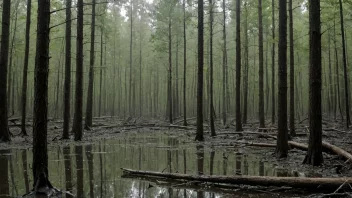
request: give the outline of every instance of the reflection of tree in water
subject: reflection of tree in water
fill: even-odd
[[[64,165],[65,167],[65,177],[66,191],[72,192],[72,178],[71,169],[72,167],[70,153],[70,148],[71,147],[67,146],[63,148]],[[72,197],[73,196],[67,195],[68,198]]]
[[[202,145],[198,145],[196,146],[197,152],[197,169],[198,167],[197,171],[198,175],[203,175],[204,173],[204,146]],[[202,191],[198,191],[197,194],[197,198],[204,198],[204,192]]]
[[[9,189],[8,172],[8,161],[7,154],[11,151],[7,150],[0,150],[0,179],[0,197],[2,197],[7,198],[9,194]]]
[[[93,158],[92,149],[92,145],[87,145],[85,149],[86,149],[86,154],[88,163],[89,179],[90,193],[90,197],[93,198],[94,198],[94,179],[93,168],[94,170],[93,163]]]
[[[24,176],[24,180],[25,184],[26,192],[29,192],[29,183],[28,174],[27,155],[27,149],[26,151],[25,149],[21,151],[22,160],[23,172]]]
[[[83,188],[84,188],[83,183],[83,147],[81,146],[75,146],[76,162],[77,180],[77,198],[82,198],[84,197]]]
[[[242,153],[237,153],[236,156],[236,175],[242,175],[242,166],[241,168],[242,164]]]

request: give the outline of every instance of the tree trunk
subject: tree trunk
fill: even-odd
[[[183,70],[184,74],[183,85],[183,120],[183,125],[186,126],[187,126],[187,111],[186,94],[186,88],[187,86],[186,81],[186,77],[187,59],[187,52],[186,27],[186,0],[183,0],[183,28],[184,52],[184,66]]]
[[[92,126],[92,122],[93,104],[93,98],[94,78],[94,73],[95,49],[95,18],[96,0],[92,0],[92,9],[91,28],[91,38],[90,45],[91,43],[90,50],[90,63],[89,74],[88,91],[86,108],[85,125],[85,129],[89,131]]]
[[[198,141],[204,141],[203,130],[203,78],[204,57],[204,27],[204,5],[203,0],[199,0],[198,3],[198,76],[197,97],[197,132],[195,140]]]
[[[70,115],[71,117],[70,110],[70,104],[71,94],[70,96],[71,90],[71,26],[72,22],[71,21],[71,11],[72,1],[70,0],[66,0],[66,28],[65,39],[66,43],[65,52],[65,72],[64,93],[64,112],[63,117],[64,121],[63,126],[63,134],[62,138],[65,139],[69,139],[69,133]]]
[[[288,151],[288,135],[287,130],[288,132],[287,125],[287,4],[286,0],[280,0],[279,3],[279,62],[278,60],[279,68],[279,77],[278,110],[279,108],[278,115],[278,130],[277,141],[276,156],[279,158],[287,157]]]
[[[293,25],[293,13],[292,0],[289,0],[289,19],[290,43],[290,89],[290,115],[289,119],[290,131],[290,136],[292,136],[292,137],[296,135],[295,128],[295,102],[294,83],[294,44]]]
[[[341,27],[342,43],[343,57],[344,75],[345,96],[346,118],[346,124],[347,128],[349,128],[350,122],[350,116],[349,99],[349,95],[348,90],[349,92],[348,81],[348,70],[347,65],[346,50],[345,35],[344,24],[343,9],[342,4],[342,0],[339,0],[340,12]]]
[[[101,33],[100,46],[101,44],[100,49],[101,47],[100,52],[100,74],[99,91],[99,104],[98,117],[101,117],[101,113],[102,97],[102,92],[103,76],[103,28],[101,28],[101,32],[99,33]],[[114,89],[113,91],[115,91]]]
[[[0,79],[2,79],[0,82],[0,142],[4,141],[5,142],[11,141],[10,134],[9,136],[8,119],[8,115],[7,92],[7,86],[6,88],[7,80],[7,71],[8,59],[9,41],[10,23],[11,1],[9,0],[4,0],[3,2],[2,23],[1,45],[0,54]]]
[[[0,173],[0,177],[2,178],[0,181],[0,195],[1,195],[6,198],[9,197],[10,191],[9,183],[8,178],[8,168],[9,170],[8,163],[8,155],[10,151],[6,150],[1,150],[0,153],[0,167],[1,165]],[[11,0],[7,0],[9,1]]]
[[[276,92],[275,85],[275,75],[276,77],[275,70],[275,42],[273,42],[272,47],[272,83],[272,118],[272,124],[275,124],[275,117],[276,111],[275,109],[276,105],[275,96]],[[275,25],[275,0],[272,0],[272,40],[275,40],[275,32],[276,34]]]
[[[344,120],[344,117],[342,112],[341,103],[340,88],[340,84],[339,65],[338,54],[336,40],[336,29],[335,20],[334,22],[334,43],[335,59],[336,68],[335,71],[336,76],[336,80],[337,88],[336,86],[337,100],[338,106],[340,115],[342,120]]]
[[[36,48],[35,71],[34,101],[33,138],[33,161],[32,165],[33,169],[34,187],[34,191],[37,192],[43,188],[53,189],[48,179],[48,162],[47,143],[48,103],[48,85],[49,63],[49,46],[50,38],[49,40],[50,32],[50,0],[42,0],[38,2],[38,19]]]
[[[78,0],[77,3],[77,29],[76,54],[76,80],[75,101],[75,109],[73,126],[72,130],[75,135],[75,141],[81,141],[83,133],[82,132],[82,123],[83,111],[82,113],[83,99],[83,13],[84,15],[83,8],[83,0]]]
[[[260,128],[265,128],[265,119],[264,100],[264,69],[263,41],[263,33],[262,14],[262,0],[259,0],[258,3],[258,7],[259,27],[259,40],[258,38],[259,44],[259,120]]]
[[[214,120],[214,113],[213,102],[214,104],[213,97],[214,99],[213,92],[213,76],[214,78],[213,69],[213,5],[214,7],[212,0],[209,0],[210,14],[210,20],[209,18],[210,24],[210,106],[209,104],[210,112],[210,122],[211,136],[216,136]]]
[[[237,0],[236,3],[236,131],[243,131],[242,125],[241,108],[241,59],[241,33],[240,29],[241,23],[240,25],[241,19],[240,20],[241,12],[241,0]]]
[[[132,111],[132,70],[133,58],[132,60],[133,52],[133,7],[132,0],[130,0],[130,55],[129,53],[130,57],[129,64],[130,62],[129,75],[129,98],[128,102],[129,106],[129,115],[132,116],[133,116]]]
[[[169,60],[168,77],[168,96],[167,98],[168,110],[169,116],[168,114],[170,124],[174,123],[173,122],[173,109],[172,90],[172,41],[171,22],[171,15],[170,13],[168,23],[168,56]],[[171,13],[171,10],[170,12]]]
[[[309,164],[315,166],[319,166],[323,163],[322,146],[322,118],[321,101],[322,80],[321,51],[321,31],[320,8],[320,0],[309,0],[309,19],[310,29],[309,35],[310,50],[309,85],[309,132],[310,130],[309,140],[308,151],[303,163]]]
[[[222,114],[223,124],[226,125],[227,119],[226,112],[227,114],[227,106],[226,93],[227,95],[226,88],[226,82],[227,64],[227,59],[226,34],[226,6],[225,4],[226,0],[223,0],[222,4],[223,14],[223,23],[224,21],[223,28],[223,42],[224,40],[223,49],[223,67],[222,92],[223,92],[222,97]]]
[[[243,122],[244,124],[247,123],[248,111],[248,88],[249,62],[249,52],[248,33],[248,7],[247,2],[244,4],[245,8],[245,16],[244,29],[245,35],[244,33],[245,51],[245,57],[244,82],[244,97],[243,101],[244,105],[243,116]]]

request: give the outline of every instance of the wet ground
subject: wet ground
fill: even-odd
[[[265,139],[259,139],[253,136],[245,137],[233,135],[219,135],[215,140],[206,135],[207,142],[201,145],[193,141],[193,135],[194,131],[190,130],[175,129],[142,127],[136,129],[132,127],[111,127],[105,128],[106,122],[103,127],[99,123],[94,131],[85,132],[85,141],[78,143],[58,140],[56,133],[49,133],[49,173],[51,181],[57,188],[71,192],[78,197],[97,197],[101,198],[110,197],[126,198],[131,197],[153,197],[157,198],[170,197],[180,197],[184,198],[193,197],[279,197],[300,197],[310,195],[302,190],[294,190],[287,188],[270,188],[239,186],[225,189],[212,186],[189,184],[173,184],[162,180],[150,181],[145,181],[138,179],[121,178],[122,172],[119,168],[178,173],[216,175],[286,176],[293,177],[332,177],[351,176],[350,169],[342,175],[336,172],[336,164],[340,164],[336,157],[324,153],[325,161],[324,166],[312,169],[312,167],[301,165],[305,152],[291,149],[289,158],[285,160],[276,160],[272,155],[274,149],[248,147],[243,145],[223,146],[219,143],[231,142],[235,140],[244,139],[248,141],[252,139],[263,142],[272,141]],[[18,197],[30,191],[33,182],[31,170],[32,152],[30,148],[31,138],[16,137],[12,143],[6,145],[2,144],[2,149],[6,147],[10,149],[0,150],[0,197]]]

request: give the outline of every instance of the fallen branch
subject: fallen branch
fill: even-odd
[[[348,184],[352,184],[352,178],[320,178],[288,177],[272,177],[250,176],[221,176],[191,175],[175,173],[164,173],[149,171],[140,171],[122,168],[123,172],[122,177],[130,177],[153,178],[162,178],[176,180],[191,181],[195,181],[211,183],[216,183],[237,185],[238,184],[244,185],[259,186],[288,186],[296,188],[317,189],[335,189],[339,187],[344,183]]]
[[[344,158],[344,160],[350,160],[351,162],[352,158],[352,155],[346,151],[342,149],[327,142],[324,142],[322,143],[324,148],[327,149],[332,152]]]

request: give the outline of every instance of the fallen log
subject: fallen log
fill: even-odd
[[[191,175],[175,173],[165,173],[150,171],[141,171],[122,168],[123,173],[122,177],[128,177],[153,178],[162,178],[176,180],[191,181],[195,181],[211,183],[216,183],[238,185],[238,184],[256,186],[287,186],[297,188],[303,188],[312,190],[317,188],[322,189],[334,189],[338,188],[343,184],[352,184],[352,178],[316,178],[294,177],[273,177],[251,176],[219,176],[197,175]]]
[[[344,160],[351,161],[352,161],[352,155],[346,151],[338,147],[327,142],[323,142],[322,144],[325,149],[327,149],[332,152],[344,158]]]

